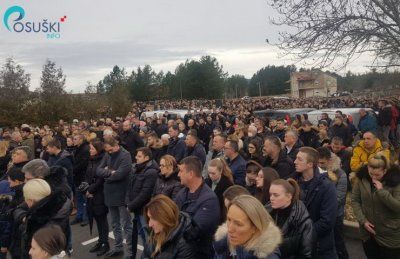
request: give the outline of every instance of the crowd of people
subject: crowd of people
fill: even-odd
[[[61,258],[64,254],[74,257],[72,225],[79,225],[91,232],[95,222],[99,239],[88,252],[108,258],[124,255],[128,258],[137,258],[139,238],[143,247],[142,258],[236,258],[240,259],[261,258],[350,258],[344,240],[343,231],[347,196],[360,227],[360,237],[367,258],[400,258],[400,171],[397,153],[399,141],[399,110],[393,100],[348,99],[302,99],[295,101],[281,99],[229,100],[220,108],[215,108],[215,101],[162,102],[155,105],[160,109],[200,107],[194,112],[188,112],[183,118],[166,113],[161,116],[144,117],[145,104],[137,103],[129,114],[123,118],[74,121],[68,123],[61,120],[55,127],[23,125],[12,129],[3,128],[0,135],[0,259],[8,254],[13,258]],[[300,114],[292,121],[254,116],[253,110],[268,108],[285,108],[289,105],[303,107],[338,107],[334,119],[324,114],[316,125],[309,121],[306,114]],[[378,112],[376,116],[360,108],[360,121],[357,126],[339,109],[344,107],[372,107]],[[110,228],[115,236],[112,248],[108,235]]]

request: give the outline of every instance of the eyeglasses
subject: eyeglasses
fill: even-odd
[[[164,164],[160,164],[159,167],[166,167],[168,166]]]

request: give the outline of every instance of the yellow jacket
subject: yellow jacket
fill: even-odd
[[[367,164],[368,161],[370,157],[372,157],[379,152],[383,153],[383,154],[387,159],[387,161],[390,161],[390,150],[386,149],[384,150],[382,146],[381,142],[378,138],[372,151],[368,151],[365,147],[364,140],[361,140],[355,148],[354,148],[352,157],[350,163],[351,170],[354,172],[358,171],[362,165]]]

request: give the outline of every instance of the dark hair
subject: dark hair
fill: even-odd
[[[223,194],[223,198],[228,200],[231,201],[238,196],[243,195],[250,195],[249,191],[244,187],[239,185],[234,185],[225,190]]]
[[[275,180],[270,184],[273,185],[278,185],[283,186],[286,192],[291,194],[292,196],[292,203],[293,201],[297,201],[299,200],[300,192],[300,188],[296,181],[294,179],[290,178],[286,180],[284,179],[279,179]]]
[[[36,231],[32,238],[33,239],[34,239],[40,248],[45,251],[51,256],[57,255],[59,254],[65,249],[66,245],[66,238],[63,232],[59,226],[57,225],[48,225]]]
[[[23,182],[24,182],[25,178],[25,175],[20,168],[17,168],[14,166],[7,171],[7,175],[12,181],[16,181],[17,180]]]
[[[271,183],[275,180],[280,179],[279,175],[276,170],[270,167],[265,167],[261,169],[261,170],[263,174],[263,186],[261,189],[257,188],[255,195],[256,198],[264,205],[269,202],[270,198],[269,191]]]
[[[246,168],[246,173],[257,173],[262,169],[262,165],[261,165],[257,162],[253,160],[249,160],[247,163]]]
[[[317,148],[317,150],[319,155],[318,158],[321,159],[329,159],[327,160],[331,159],[332,155],[330,149],[326,147],[321,147]]]
[[[336,136],[332,138],[331,143],[336,143],[342,145],[343,143],[343,139],[337,136]]]
[[[228,139],[227,144],[228,142],[230,147],[236,154],[239,150],[238,142],[233,140],[229,140]]]
[[[168,128],[172,129],[171,128],[175,131],[179,131],[179,126],[175,124],[173,125],[172,125]]]
[[[102,151],[103,153],[104,147],[104,143],[98,138],[94,138],[96,139],[91,140],[90,143],[96,150],[99,155]]]
[[[28,127],[24,127],[20,130],[27,133],[31,133],[31,129]]]
[[[142,147],[137,149],[137,154],[138,152],[142,152],[142,153],[145,157],[149,157],[149,160],[152,160],[153,158],[152,152],[150,148],[146,147]]]
[[[189,156],[184,158],[183,158],[180,163],[180,165],[185,165],[186,170],[189,171],[193,171],[197,177],[202,177],[202,164],[199,158],[195,156]]]
[[[47,146],[50,147],[56,147],[57,149],[61,149],[61,144],[59,140],[55,138],[54,138],[48,142]]]

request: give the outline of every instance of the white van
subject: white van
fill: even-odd
[[[315,125],[317,125],[319,120],[321,120],[322,114],[323,113],[327,113],[329,118],[334,119],[336,111],[340,111],[347,116],[351,116],[354,126],[357,127],[360,119],[359,110],[362,108],[330,108],[328,109],[324,109],[312,111],[307,113],[309,121]],[[370,108],[364,108],[368,113],[372,113],[376,117],[376,113]]]

